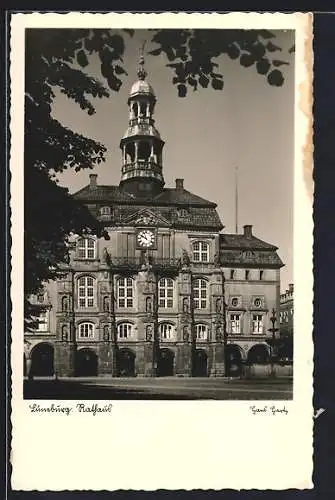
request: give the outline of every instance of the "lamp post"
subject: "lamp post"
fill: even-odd
[[[272,333],[271,348],[271,359],[270,357],[271,363],[271,377],[275,377],[274,368],[274,350],[275,346],[276,334],[279,330],[279,329],[275,327],[276,321],[277,321],[276,312],[274,308],[272,310],[272,314],[270,318],[271,324],[272,322],[272,327],[268,331]]]

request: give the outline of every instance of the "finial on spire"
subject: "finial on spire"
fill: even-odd
[[[140,48],[140,50],[139,67],[137,73],[138,77],[140,80],[144,80],[147,75],[147,72],[145,71],[144,64],[145,63],[144,58],[144,48],[146,44],[146,41],[142,41],[144,42]]]

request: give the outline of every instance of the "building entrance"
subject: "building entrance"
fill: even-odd
[[[88,348],[84,348],[76,351],[76,363],[75,370],[76,376],[81,377],[94,377],[98,375],[98,361],[96,353],[92,349]]]
[[[54,373],[54,350],[53,346],[47,343],[40,343],[35,346],[32,351],[31,356],[31,374],[34,376],[52,376]]]
[[[118,354],[119,368],[119,372],[121,377],[134,377],[135,375],[135,354],[132,350],[124,348],[120,350]]]
[[[157,375],[160,377],[174,376],[174,353],[170,349],[164,348],[160,349],[160,353],[158,361],[157,371]]]
[[[206,352],[202,349],[197,349],[195,352],[195,356],[194,361],[195,359],[194,372],[194,376],[197,377],[207,377],[207,356]]]

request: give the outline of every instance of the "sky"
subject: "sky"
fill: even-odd
[[[283,49],[276,57],[291,63],[281,67],[285,80],[283,87],[271,87],[264,76],[258,75],[254,67],[244,68],[235,60],[223,55],[215,61],[219,63],[218,71],[224,75],[224,90],[200,89],[194,93],[191,88],[185,98],[178,98],[177,87],[172,84],[173,71],[164,65],[168,62],[164,56],[147,56],[145,66],[148,75],[147,79],[154,89],[157,99],[155,111],[155,124],[165,142],[163,153],[163,170],[166,187],[174,187],[176,178],[184,178],[184,188],[219,205],[217,209],[224,226],[224,232],[235,232],[235,172],[238,168],[238,224],[240,233],[244,224],[252,224],[254,235],[278,247],[278,252],[285,265],[281,271],[281,290],[284,291],[293,280],[293,180],[294,154],[294,55],[288,55],[288,49],[294,44],[294,32],[277,30],[275,43]],[[147,31],[138,30],[132,39],[125,35],[126,47],[124,58],[124,66],[128,73],[119,92],[112,92],[109,98],[92,99],[97,114],[89,116],[76,104],[58,92],[53,107],[53,116],[64,125],[79,133],[103,143],[107,147],[106,162],[91,170],[76,173],[70,170],[59,175],[59,182],[73,193],[88,184],[88,174],[98,173],[98,184],[118,184],[120,180],[121,160],[120,140],[126,130],[128,122],[128,112],[127,99],[131,85],[138,79],[136,73],[140,46],[144,40],[149,40],[150,36]],[[103,82],[98,62],[93,56],[85,71],[96,76]],[[146,44],[147,52],[157,46]]]

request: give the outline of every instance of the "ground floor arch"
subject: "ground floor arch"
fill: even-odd
[[[263,344],[256,344],[250,348],[248,352],[247,359],[248,363],[253,364],[265,364],[269,363],[270,359],[269,349],[267,345]]]
[[[242,372],[242,353],[241,349],[238,345],[234,344],[230,344],[226,346],[226,352],[225,356],[226,368],[227,375],[231,377],[240,376]]]
[[[160,377],[174,376],[174,352],[170,349],[166,348],[162,348],[159,352],[158,360],[157,365],[157,375]]]
[[[31,368],[30,368],[32,376],[52,376],[54,373],[54,349],[52,345],[46,342],[42,342],[34,346],[31,352]],[[25,365],[26,368],[26,362]]]
[[[121,377],[134,377],[135,375],[135,359],[136,355],[135,354],[131,349],[127,348],[123,348],[119,350],[118,355],[118,363],[119,373]]]
[[[208,373],[207,366],[207,359],[208,359],[206,351],[203,349],[196,349],[194,353],[194,376],[197,377],[207,377]]]
[[[90,377],[98,375],[98,358],[94,350],[90,348],[83,348],[78,350],[77,350],[75,358],[75,370],[76,376],[81,377]]]

